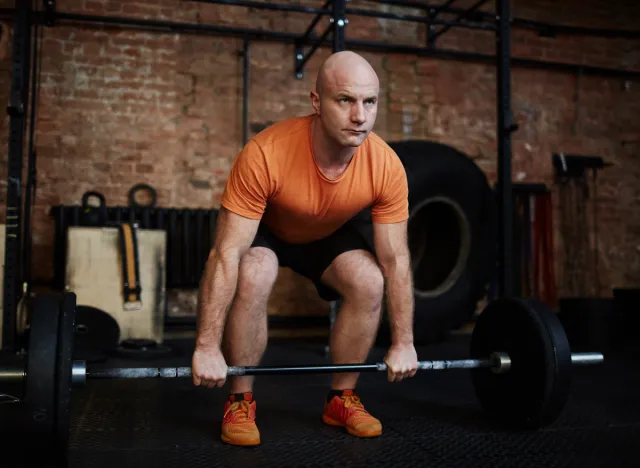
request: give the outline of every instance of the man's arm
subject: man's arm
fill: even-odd
[[[388,381],[399,381],[407,377],[413,377],[417,369],[417,357],[413,342],[413,325],[414,305],[411,263],[407,237],[407,220],[399,223],[383,224],[374,222],[374,240],[376,255],[384,277],[390,318],[391,346],[385,358],[388,368]]]
[[[256,234],[260,221],[242,217],[221,207],[217,220],[216,235],[213,248],[208,258],[200,285],[198,307],[196,347],[207,348],[220,347],[227,311],[236,291],[238,280],[240,259],[250,247]]]
[[[388,306],[390,310],[392,344],[413,344],[413,314],[414,308],[413,289],[410,256],[407,240],[407,221],[398,223],[386,224],[374,223],[374,240],[377,258],[385,280]]]

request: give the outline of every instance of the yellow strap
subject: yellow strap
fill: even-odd
[[[126,268],[129,285],[127,286],[131,289],[135,289],[139,281],[136,275],[135,260],[135,255],[132,228],[130,224],[124,223],[122,226],[122,234],[124,238],[124,242],[125,250],[124,255],[126,263]],[[125,299],[125,308],[139,308],[141,305],[135,293],[130,293]]]

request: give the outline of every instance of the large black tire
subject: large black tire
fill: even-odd
[[[488,285],[495,278],[497,243],[497,207],[494,194],[483,171],[467,156],[454,148],[436,142],[420,141],[403,141],[389,143],[403,163],[408,177],[410,217],[408,227],[409,246],[411,251],[415,301],[414,338],[417,344],[426,344],[442,340],[473,317],[478,301],[486,295]],[[388,342],[390,333],[387,310],[378,336]]]

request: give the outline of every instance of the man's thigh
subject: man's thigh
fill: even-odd
[[[298,246],[294,246],[288,259],[289,267],[294,271],[311,280],[316,288],[321,298],[328,301],[333,301],[341,298],[341,294],[334,288],[322,281],[322,276],[338,256],[346,252],[357,250],[362,250],[370,253],[369,257],[375,257],[372,246],[366,240],[362,233],[353,222],[348,222],[339,229],[327,237],[311,243]]]

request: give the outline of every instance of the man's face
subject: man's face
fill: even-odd
[[[377,116],[379,85],[376,76],[368,70],[355,68],[343,71],[335,70],[328,76],[320,93],[314,100],[314,106],[319,114],[322,125],[327,136],[341,147],[356,147],[363,143],[373,128]]]

